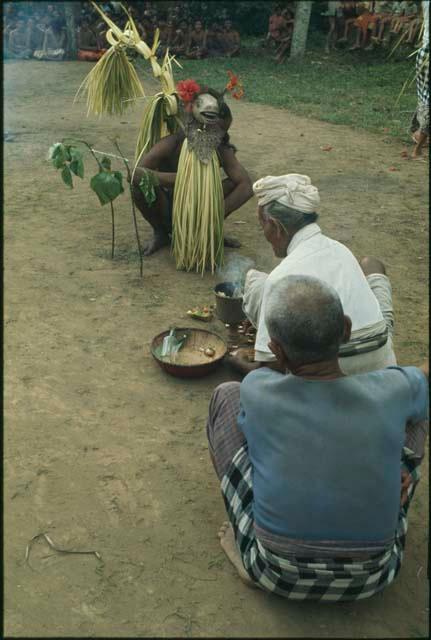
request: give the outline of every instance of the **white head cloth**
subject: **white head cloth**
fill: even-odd
[[[259,206],[264,206],[269,203],[274,201],[304,213],[310,213],[315,212],[320,203],[320,196],[317,188],[312,185],[309,177],[305,175],[295,174],[289,174],[280,176],[268,176],[260,179],[253,184],[253,190],[258,199]]]

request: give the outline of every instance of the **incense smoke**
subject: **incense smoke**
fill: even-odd
[[[243,295],[243,291],[246,275],[249,269],[253,268],[255,263],[252,259],[242,256],[231,256],[226,262],[225,266],[219,269],[218,273],[224,282],[230,282],[235,286],[232,294],[233,297],[238,297]]]

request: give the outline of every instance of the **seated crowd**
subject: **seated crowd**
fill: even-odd
[[[222,13],[218,21],[213,21],[207,26],[200,18],[192,21],[187,13],[181,11],[181,7],[174,7],[169,13],[153,10],[150,3],[136,3],[128,6],[142,38],[148,45],[152,47],[156,30],[160,29],[158,55],[162,57],[168,48],[178,58],[200,59],[206,57],[234,57],[240,54],[241,42],[240,35],[227,15]],[[4,53],[6,58],[50,60],[60,60],[65,58],[68,50],[65,19],[61,5],[28,2],[19,4],[7,3],[4,15]],[[106,38],[107,25],[97,12],[87,3],[82,3],[82,9],[79,16],[75,16],[77,27],[76,40],[79,60],[96,61],[102,56],[107,47]],[[106,14],[115,20],[123,21],[114,1],[100,5]]]
[[[370,50],[379,45],[387,46],[395,38],[403,36],[403,41],[407,44],[414,45],[420,32],[423,21],[419,3],[414,0],[394,1],[385,0],[372,2],[342,0],[340,1],[329,1],[327,11],[323,14],[329,18],[329,30],[326,45],[327,52],[338,43],[348,43],[352,33],[355,41],[351,43],[350,50],[363,49]]]

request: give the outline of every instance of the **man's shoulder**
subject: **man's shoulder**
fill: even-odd
[[[272,382],[278,381],[286,376],[285,375],[272,369],[268,367],[263,366],[256,369],[247,374],[243,380],[241,384],[241,389],[245,391],[252,391],[256,390],[256,387],[269,384]]]

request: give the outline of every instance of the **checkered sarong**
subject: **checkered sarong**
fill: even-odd
[[[253,513],[252,469],[246,444],[238,450],[221,482],[221,488],[228,516],[233,527],[236,541],[244,566],[251,579],[262,589],[290,599],[301,600],[342,601],[365,599],[377,593],[393,582],[401,566],[407,528],[407,511],[419,478],[419,471],[411,451],[405,447],[403,453],[402,466],[411,473],[413,481],[408,490],[408,500],[400,510],[398,525],[392,548],[361,561],[346,557],[333,559],[303,558],[292,555],[284,557],[276,554],[265,548],[255,535]]]
[[[416,60],[416,80],[417,94],[419,101],[428,106],[429,108],[429,45],[425,45],[418,52]],[[427,57],[428,57],[428,61],[426,62]]]

